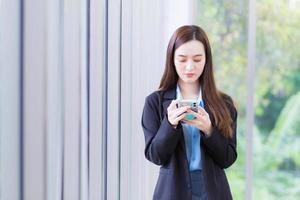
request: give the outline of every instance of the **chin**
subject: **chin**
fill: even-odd
[[[198,79],[184,79],[184,82],[187,83],[194,83],[198,81]]]

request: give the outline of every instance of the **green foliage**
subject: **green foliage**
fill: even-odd
[[[256,2],[256,59],[255,100],[255,118],[253,156],[254,161],[253,172],[253,199],[297,199],[300,195],[300,114],[300,53],[299,49],[300,37],[300,1],[294,0],[262,0]],[[212,47],[216,78],[218,88],[232,96],[237,103],[239,115],[238,122],[238,158],[235,164],[226,171],[233,194],[234,199],[244,199],[245,193],[245,154],[246,140],[245,136],[246,128],[246,102],[247,88],[246,84],[247,76],[247,25],[248,1],[226,0],[218,0],[206,1],[202,0],[198,2],[199,8],[198,23],[208,34]]]
[[[300,92],[290,98],[282,110],[278,118],[274,129],[273,129],[264,144],[260,138],[259,140],[254,142],[256,146],[254,153],[254,196],[267,199],[297,199],[296,197],[300,195],[299,183],[300,183],[300,164],[299,160],[300,152],[300,119],[299,115],[300,105]],[[258,134],[256,140],[260,135]]]
[[[256,93],[256,124],[260,127],[261,133],[267,136],[273,128],[279,114],[284,104],[288,98],[299,90],[300,52],[297,45],[300,41],[300,33],[299,29],[300,25],[300,19],[299,4],[298,9],[289,5],[290,1],[278,0],[279,1],[264,0],[257,2],[257,43],[256,58],[257,70]]]
[[[300,110],[300,92],[297,94],[292,96],[287,102],[285,107],[283,108],[281,113],[274,128],[269,137],[266,143],[266,146],[272,146],[272,152],[276,155],[276,159],[278,162],[274,167],[278,168],[278,166],[283,160],[290,159],[295,165],[295,167],[300,169],[300,116],[299,118]]]

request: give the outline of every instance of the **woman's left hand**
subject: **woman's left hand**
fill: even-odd
[[[184,119],[180,120],[186,123],[194,126],[204,132],[204,134],[208,136],[210,135],[212,130],[212,126],[210,118],[208,113],[203,108],[199,106],[198,108],[198,112],[195,112],[191,110],[188,110],[189,113],[193,113],[196,117],[196,118],[190,120]]]

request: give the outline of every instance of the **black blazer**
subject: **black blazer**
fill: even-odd
[[[157,183],[154,192],[153,199],[158,200],[192,200],[191,183],[187,158],[186,159],[185,145],[182,127],[180,123],[176,130],[172,127],[167,118],[167,108],[170,104],[172,100],[176,98],[176,88],[165,91],[156,91],[146,97],[145,103],[142,116],[142,126],[145,138],[145,156],[150,162],[161,166]],[[237,112],[235,107],[228,104],[233,122],[232,126],[233,130],[233,137],[228,139],[223,136],[218,129],[214,127],[210,137],[201,137],[202,143],[201,147],[202,161],[203,165],[202,167],[207,194],[209,200],[223,200],[232,199],[229,185],[225,174],[224,169],[228,167],[234,163],[237,157],[236,144],[236,126]],[[203,107],[211,117],[210,112],[206,106]],[[232,101],[231,98],[225,99],[225,102]],[[213,119],[211,124],[214,124]]]

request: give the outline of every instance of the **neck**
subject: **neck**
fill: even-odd
[[[197,98],[199,93],[200,85],[198,81],[194,83],[186,83],[180,80],[178,80],[178,84],[181,92],[181,94],[184,99],[193,98]]]

